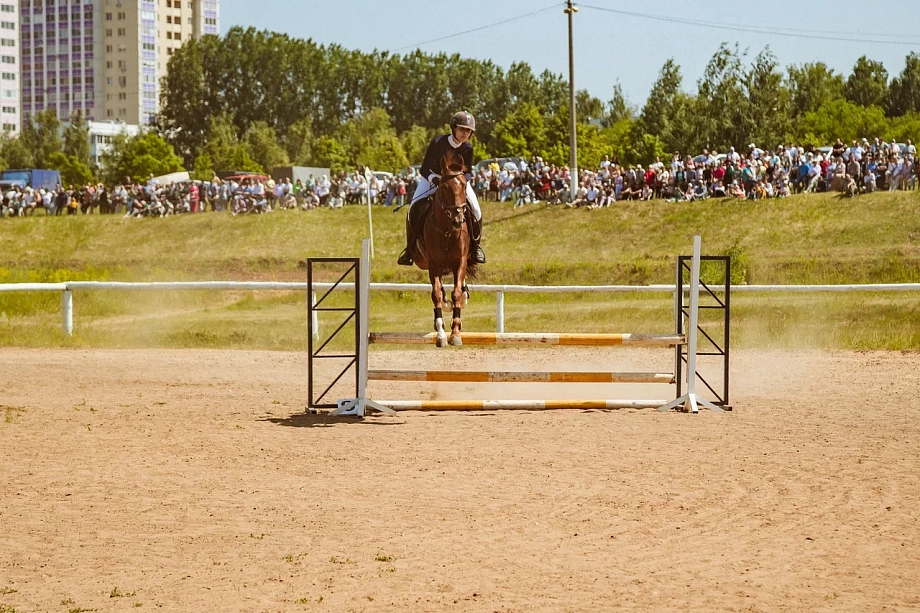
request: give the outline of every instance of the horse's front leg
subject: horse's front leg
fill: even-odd
[[[436,343],[438,347],[445,347],[448,343],[448,338],[444,326],[442,311],[444,305],[443,294],[442,278],[430,269],[429,269],[429,277],[432,288],[431,297],[434,308],[434,329],[437,335],[437,341]]]
[[[449,344],[457,346],[462,345],[461,330],[461,309],[466,307],[466,294],[463,290],[466,272],[466,262],[463,260],[454,275],[454,285],[452,293],[452,299],[453,309],[451,331],[449,339]]]

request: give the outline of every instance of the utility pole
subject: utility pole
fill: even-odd
[[[568,36],[569,58],[570,128],[570,177],[571,201],[575,201],[578,185],[577,154],[576,121],[574,69],[573,34],[573,14],[579,10],[574,5],[572,0],[566,0],[567,7],[563,11],[568,15]]]

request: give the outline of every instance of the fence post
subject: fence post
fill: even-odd
[[[318,315],[317,311],[313,310],[312,313],[312,333],[315,340],[319,340],[319,328]],[[317,300],[315,291],[311,291],[311,295],[310,298],[312,307],[315,307]]]
[[[496,333],[504,333],[504,291],[496,291]]]
[[[73,332],[73,298],[72,291],[65,289],[62,294],[62,327],[64,335],[72,336]]]

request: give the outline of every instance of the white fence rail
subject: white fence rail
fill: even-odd
[[[80,281],[55,283],[20,283],[0,284],[0,292],[62,292],[62,329],[65,334],[72,335],[74,326],[73,317],[73,291],[164,291],[201,290],[307,291],[309,284],[297,282],[245,282],[223,281],[181,282],[105,282]],[[530,286],[526,285],[470,285],[470,290],[496,293],[496,332],[504,333],[504,293],[562,293],[595,292],[619,293],[632,292],[663,292],[674,293],[674,285]],[[784,293],[807,292],[887,292],[920,291],[920,283],[896,284],[797,285],[732,285],[732,292],[779,292]],[[370,283],[370,291],[417,291],[429,293],[432,288],[427,284],[397,283]],[[333,283],[314,283],[314,288],[325,289],[332,287]],[[341,283],[339,289],[354,289],[354,283]],[[710,288],[721,290],[722,286],[717,285]],[[314,322],[314,329],[318,329],[318,322]]]

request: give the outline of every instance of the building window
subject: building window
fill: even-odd
[[[118,63],[118,67],[121,69],[126,69],[126,61],[124,60],[119,60]]]
[[[119,92],[118,97],[119,100],[126,100],[127,96],[128,95],[124,92]]]
[[[126,109],[124,108],[120,108],[118,111],[118,112],[119,117],[122,117],[126,116]]]
[[[113,48],[112,47],[111,45],[106,45],[106,47],[105,48],[107,53],[111,53]]]
[[[17,76],[16,73],[10,72],[3,72],[1,76],[0,74],[0,78],[1,78],[5,80],[16,80]]]
[[[126,29],[124,28],[118,28],[118,36],[120,37],[124,37],[126,34]]]
[[[119,86],[122,87],[126,87],[126,83],[127,81],[126,77],[123,76],[118,78]]]
[[[3,55],[4,56],[0,57],[0,62],[4,63],[5,64],[15,64],[16,60],[15,56],[11,56]]]
[[[106,85],[111,86],[112,84],[112,78],[110,77],[106,77]]]
[[[112,13],[105,13],[105,20],[107,21],[111,21],[112,19]]]
[[[174,40],[181,40],[181,33],[177,32],[175,33],[174,34]]]
[[[107,109],[106,111],[106,115],[107,117],[111,117],[113,114],[112,109]]]
[[[113,30],[111,29],[106,29],[105,32],[105,36],[107,37],[111,37],[113,34]]]
[[[1,40],[0,38],[0,46],[7,47],[15,47],[17,42],[13,39],[6,38],[2,38]]]
[[[16,131],[17,127],[16,124],[4,123],[3,124],[3,130],[6,131]]]
[[[155,44],[151,43],[143,43],[142,46],[144,50],[151,50],[151,51],[155,50]]]
[[[120,20],[125,20],[126,16],[126,13],[124,12],[119,12],[117,18]]]
[[[172,18],[171,16],[167,16],[166,19],[167,24],[171,24],[172,22]]]
[[[5,113],[11,114],[15,114],[18,112],[17,111],[16,107],[8,106],[3,106],[2,108],[2,112]]]
[[[1,22],[0,23],[0,29],[15,30],[15,23],[13,22],[7,21],[3,21]]]
[[[172,38],[172,32],[167,31],[166,36],[166,38],[171,40]]]
[[[112,63],[111,61],[107,61],[106,63],[106,67],[107,69],[111,69],[112,67]]]
[[[0,6],[0,12],[11,13],[15,13],[15,6],[10,4],[3,4],[1,5]]]
[[[172,55],[173,51],[173,49],[171,48],[167,48],[167,55]]]

